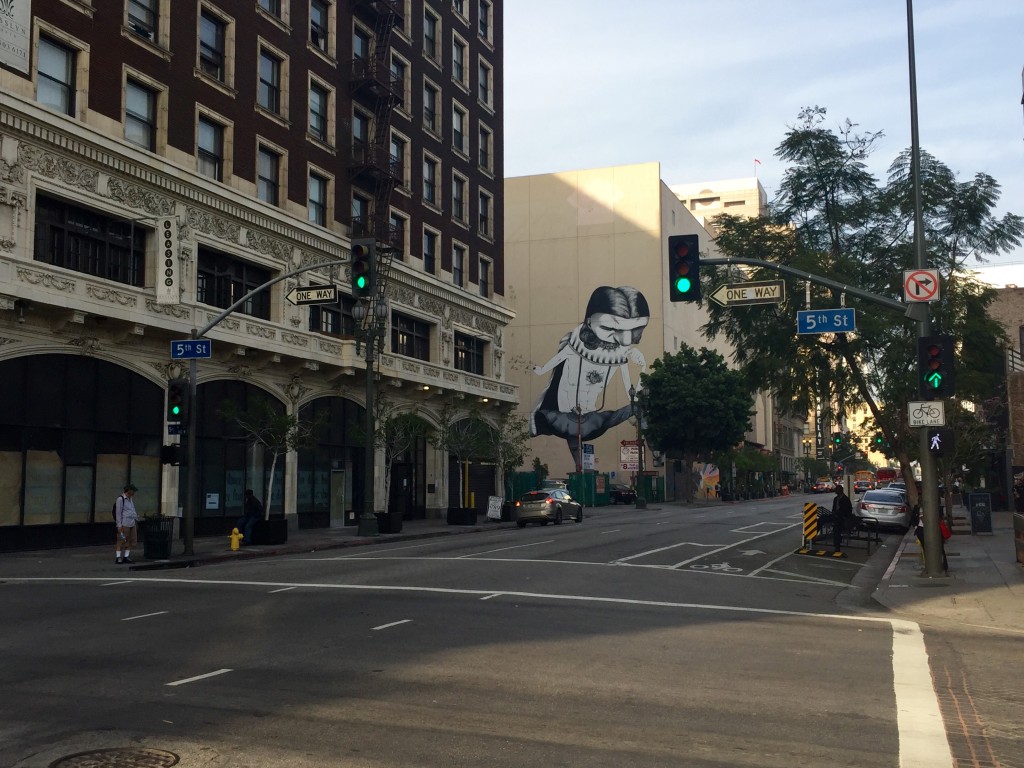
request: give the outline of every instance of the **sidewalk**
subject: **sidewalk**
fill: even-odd
[[[945,544],[951,570],[948,577],[924,578],[920,549],[912,531],[905,536],[873,595],[874,600],[897,614],[922,623],[954,623],[1024,633],[1024,569],[1015,562],[1012,512],[993,512],[993,535],[973,535],[962,528]],[[444,519],[405,520],[402,533],[365,537],[358,537],[356,527],[291,530],[286,544],[269,546],[247,546],[231,552],[227,536],[194,538],[192,555],[183,554],[183,541],[174,539],[171,558],[164,560],[145,560],[141,544],[133,553],[134,565],[115,565],[114,545],[0,554],[0,578],[114,578],[138,572],[203,566],[255,558],[287,555],[451,535],[462,535],[515,527],[515,522],[488,520],[481,514],[473,526],[448,525]],[[586,512],[591,516],[622,508],[604,507]],[[721,506],[723,501],[702,500],[694,506]],[[671,508],[678,505],[670,502],[658,506]]]
[[[923,559],[913,529],[906,534],[885,574],[872,596],[875,600],[894,612],[923,624],[946,623],[1024,633],[1024,568],[1015,563],[1013,513],[1006,511],[992,513],[993,533],[975,535],[954,525],[954,535],[945,544],[950,569],[949,576],[931,578],[923,576]]]

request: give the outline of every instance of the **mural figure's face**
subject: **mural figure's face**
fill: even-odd
[[[628,346],[634,344],[634,332],[642,331],[649,322],[649,317],[628,318],[606,313],[595,313],[588,320],[588,324],[596,336],[605,347]],[[639,338],[638,332],[635,338]]]

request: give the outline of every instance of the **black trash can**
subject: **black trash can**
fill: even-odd
[[[143,554],[146,559],[168,559],[171,554],[171,545],[174,521],[174,517],[159,517],[161,518],[143,519],[139,523],[143,547]]]

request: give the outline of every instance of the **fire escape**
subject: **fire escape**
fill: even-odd
[[[390,224],[390,203],[392,192],[401,179],[404,158],[391,155],[391,119],[394,107],[402,102],[404,85],[401,78],[392,73],[390,43],[393,29],[402,23],[400,0],[354,0],[354,11],[374,29],[368,56],[355,58],[352,62],[351,92],[354,100],[372,115],[368,137],[353,137],[350,171],[352,183],[371,195],[368,215],[352,218],[352,237],[373,237],[377,242],[377,300],[383,301],[392,262],[396,253],[404,247],[404,234]]]

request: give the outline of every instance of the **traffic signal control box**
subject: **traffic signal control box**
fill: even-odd
[[[702,299],[699,270],[700,259],[699,250],[699,239],[697,235],[673,235],[668,238],[668,273],[670,302],[698,302]]]

